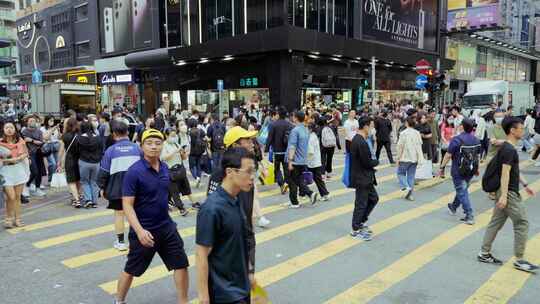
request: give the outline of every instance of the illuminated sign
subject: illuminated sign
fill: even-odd
[[[65,39],[61,35],[56,38],[56,41],[55,46],[58,50],[60,48],[64,48],[65,46]]]
[[[78,76],[76,80],[76,82],[83,83],[87,83],[89,82],[87,77],[85,76]]]
[[[28,21],[23,24],[18,26],[17,28],[19,33],[25,32],[31,30],[32,28],[31,22],[29,21]]]
[[[240,87],[258,87],[259,85],[259,79],[256,77],[249,77],[245,78],[241,78],[240,81]]]

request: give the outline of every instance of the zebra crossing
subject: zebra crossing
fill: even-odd
[[[469,188],[476,215],[476,225],[466,226],[447,213],[446,204],[455,197],[450,178],[420,181],[416,189],[416,202],[405,201],[397,183],[394,166],[382,165],[377,173],[380,200],[369,222],[375,237],[370,243],[349,237],[355,190],[345,188],[341,183],[342,160],[336,160],[337,175],[327,181],[331,201],[294,210],[287,209],[288,196],[283,196],[275,186],[260,188],[262,212],[273,221],[268,229],[256,228],[257,250],[257,282],[268,290],[273,303],[535,303],[539,295],[537,277],[514,270],[512,264],[513,234],[509,223],[503,230],[493,248],[507,263],[500,267],[478,263],[475,259],[485,227],[489,221],[493,204],[482,191],[477,178]],[[0,256],[16,258],[0,259],[2,273],[0,292],[5,296],[1,303],[110,303],[116,288],[118,274],[124,266],[126,252],[119,252],[112,248],[114,237],[113,214],[102,206],[96,210],[75,210],[62,203],[45,214],[35,213],[26,217],[27,227],[0,232]],[[157,257],[146,273],[133,281],[128,303],[176,303],[171,275]],[[197,298],[194,250],[195,211],[185,218],[172,211],[171,215],[178,225],[190,263],[190,300]],[[540,225],[534,220],[540,216],[539,198],[523,195],[531,224],[527,254],[532,263],[540,263]],[[540,170],[532,170],[532,162],[523,159],[521,166],[527,169],[527,177],[533,189],[540,191]],[[203,197],[202,189],[195,190],[198,196]]]

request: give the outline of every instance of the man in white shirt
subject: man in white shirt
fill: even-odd
[[[351,110],[348,117],[347,121],[344,123],[345,135],[346,149],[346,153],[350,153],[350,146],[353,139],[359,127],[359,124],[357,119],[356,118],[356,112],[355,110]]]

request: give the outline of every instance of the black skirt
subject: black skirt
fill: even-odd
[[[80,180],[80,175],[78,163],[78,160],[69,155],[66,157],[65,164],[65,171],[66,179],[68,183],[72,183],[79,182]]]

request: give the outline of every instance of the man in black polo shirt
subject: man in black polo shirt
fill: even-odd
[[[129,240],[130,245],[127,263],[118,281],[116,304],[126,304],[125,299],[134,277],[139,277],[144,273],[150,264],[156,252],[160,255],[168,270],[174,270],[174,276],[178,297],[178,303],[188,303],[188,274],[187,270],[189,263],[183,247],[183,242],[176,228],[176,224],[170,217],[168,211],[168,185],[170,181],[167,166],[159,160],[164,139],[163,134],[156,129],[149,129],[142,134],[142,148],[144,157],[132,165],[128,170],[123,181],[123,209],[130,225]]]
[[[200,303],[204,304],[217,303],[227,303],[250,304],[250,289],[249,266],[247,234],[247,218],[239,198],[240,193],[250,192],[253,187],[256,169],[254,160],[247,150],[243,148],[230,148],[223,154],[222,167],[224,174],[222,182],[215,191],[210,194],[198,213],[196,233],[196,248],[198,275],[198,290]]]

